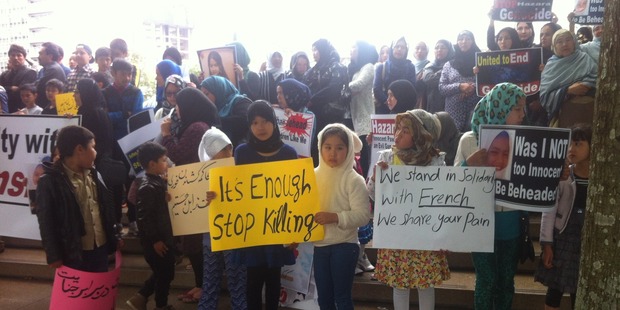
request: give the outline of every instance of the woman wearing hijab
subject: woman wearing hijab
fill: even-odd
[[[592,123],[593,116],[594,96],[598,71],[597,64],[585,53],[578,48],[576,37],[565,29],[560,29],[554,35],[552,41],[552,47],[554,54],[547,62],[541,76],[540,102],[547,112],[550,119],[556,118],[558,127],[568,128],[577,123]]]
[[[234,46],[236,53],[236,61],[234,69],[236,75],[240,93],[245,95],[252,100],[257,100],[259,91],[259,76],[256,72],[249,70],[250,57],[245,48],[240,42],[233,42],[228,45],[230,46]]]
[[[438,86],[440,94],[446,98],[445,103],[445,111],[451,115],[461,132],[465,132],[470,130],[470,120],[473,109],[479,99],[475,91],[475,77],[473,68],[476,64],[475,53],[481,51],[476,44],[473,33],[467,30],[463,30],[457,37],[457,44],[455,47],[455,58],[445,63],[441,75]]]
[[[375,101],[376,113],[379,114],[389,114],[390,112],[386,105],[388,97],[387,91],[391,83],[397,80],[404,79],[410,81],[415,87],[416,79],[416,72],[415,67],[411,61],[407,59],[408,49],[408,45],[404,37],[402,37],[392,42],[388,59],[385,63],[377,65],[373,85],[373,93]]]
[[[308,57],[305,52],[301,51],[294,54],[291,58],[290,66],[290,70],[286,72],[286,78],[292,78],[298,81],[303,81],[303,77],[306,72],[310,67],[310,62]]]
[[[241,94],[228,79],[218,76],[209,76],[200,84],[200,90],[214,103],[217,108],[219,117],[222,119],[222,129],[232,141],[234,146],[239,145],[244,139],[247,134],[248,127],[246,118],[248,106],[253,102],[247,97]]]
[[[176,98],[176,94],[183,89],[187,87],[187,84],[180,75],[172,74],[165,80],[164,93],[165,100],[163,101],[162,106],[155,114],[154,118],[157,120],[167,116],[171,118],[171,130],[172,136],[176,136],[177,131],[181,124],[177,114],[175,111],[175,108],[177,104]]]
[[[279,107],[286,110],[289,109],[294,112],[310,113],[307,107],[311,98],[311,91],[306,85],[292,78],[286,78],[278,83],[277,90],[277,98]]]
[[[215,105],[201,92],[197,89],[193,88],[185,88],[176,95],[177,105],[175,111],[179,117],[181,124],[175,136],[172,136],[171,125],[171,119],[164,120],[161,126],[161,133],[163,137],[162,144],[167,150],[168,157],[177,165],[182,165],[199,162],[198,149],[204,134],[211,126],[215,126],[219,124],[219,118]],[[195,281],[195,287],[182,297],[183,301],[189,303],[197,303],[202,293],[203,269],[202,240],[202,234],[196,234],[183,236],[183,252],[189,259],[194,273]]]
[[[388,88],[388,93],[387,106],[389,110],[389,114],[397,114],[406,112],[406,111],[414,109],[417,101],[417,96],[415,88],[411,82],[407,80],[402,79],[392,82]]]
[[[343,87],[348,80],[347,68],[340,64],[340,57],[338,53],[332,45],[327,39],[319,39],[312,45],[313,56],[316,63],[311,69],[307,71],[302,82],[308,86],[312,92],[309,108],[315,115],[315,132],[320,132],[327,124],[334,123],[342,123],[344,119],[344,112],[330,108],[330,104],[338,104]],[[315,167],[319,163],[317,143],[318,141],[315,135],[312,141],[312,154],[313,160]]]
[[[371,133],[371,128],[370,115],[374,113],[374,100],[372,92],[374,77],[374,66],[378,59],[378,54],[376,48],[372,45],[364,41],[357,41],[353,46],[350,53],[351,61],[348,67],[348,74],[351,79],[348,84],[351,91],[350,116],[352,118],[345,123],[355,132],[362,142],[362,148],[360,162],[362,169],[363,175],[366,176],[368,171],[370,150],[366,141],[366,136]]]
[[[157,104],[155,110],[161,108],[165,99],[164,94],[164,87],[165,81],[170,75],[175,74],[180,76],[182,73],[181,68],[175,63],[172,60],[166,59],[159,62],[156,66],[156,80],[157,84],[156,89],[156,98]]]
[[[283,58],[281,52],[276,51],[269,54],[266,63],[266,71],[259,72],[259,98],[267,101],[273,104],[277,104],[277,98],[276,89],[277,83],[285,78],[285,74],[284,69],[282,65]]]
[[[267,310],[277,310],[280,293],[280,275],[282,266],[294,264],[295,258],[292,251],[288,248],[281,245],[266,245],[244,248],[234,252],[236,262],[247,266],[247,305],[250,310],[262,309],[263,305],[262,295],[263,285],[265,289],[265,304]],[[248,107],[247,120],[251,125],[248,137],[248,142],[240,145],[235,149],[234,156],[236,165],[260,163],[296,159],[297,155],[294,149],[281,141],[275,113],[269,103],[262,100],[257,100]]]
[[[421,107],[427,111],[433,113],[445,110],[445,98],[439,91],[439,82],[443,68],[446,63],[454,58],[455,52],[452,44],[446,40],[439,40],[436,44],[434,50],[434,61],[427,65],[422,72],[422,80],[416,82],[424,85],[425,94],[417,94],[420,96],[424,96]]]
[[[104,109],[105,105],[105,100],[103,94],[94,80],[89,78],[85,78],[78,81],[74,95],[78,109],[77,114],[82,116],[82,121],[81,126],[88,129],[95,135],[96,143],[95,149],[97,153],[95,164],[104,156],[111,156],[113,148],[112,127],[107,114]]]

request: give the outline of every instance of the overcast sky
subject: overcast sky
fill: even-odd
[[[379,47],[403,35],[412,47],[417,41],[424,41],[432,47],[438,39],[446,39],[454,43],[459,32],[465,29],[471,30],[475,35],[477,43],[482,49],[486,48],[486,31],[489,21],[487,14],[494,0],[449,0],[409,1],[379,0],[372,2],[345,0],[325,0],[297,1],[285,0],[239,1],[220,0],[216,1],[185,0],[181,3],[161,0],[142,1],[110,0],[106,2],[114,13],[106,14],[99,5],[86,19],[84,23],[95,21],[96,25],[82,27],[74,21],[79,16],[74,8],[83,6],[83,1],[65,0],[67,7],[61,17],[72,30],[59,32],[57,40],[64,46],[73,46],[81,42],[89,44],[95,49],[106,44],[115,37],[126,38],[131,52],[160,55],[164,51],[155,51],[144,42],[144,35],[137,31],[132,31],[141,19],[135,17],[142,12],[146,17],[161,14],[172,17],[184,14],[173,14],[186,8],[194,25],[194,35],[191,48],[195,50],[225,45],[236,38],[245,45],[252,59],[250,68],[256,71],[271,50],[280,50],[284,55],[286,65],[293,53],[301,50],[310,53],[312,43],[320,38],[328,38],[343,56],[347,56],[355,40],[363,39]],[[568,27],[567,16],[577,0],[555,0],[552,8],[559,18],[559,22],[564,28]],[[496,30],[516,24],[496,22]],[[535,22],[534,26],[537,38],[543,22]],[[105,25],[100,17],[110,15]],[[197,64],[198,60],[195,56],[190,62]]]

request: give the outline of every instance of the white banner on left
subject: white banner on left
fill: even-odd
[[[29,192],[36,190],[36,183],[43,169],[40,163],[46,156],[50,156],[54,147],[58,130],[69,125],[81,125],[81,117],[68,118],[64,116],[46,115],[25,116],[17,115],[0,115],[0,236],[7,236],[28,239],[41,240],[36,216],[32,214],[29,205]]]

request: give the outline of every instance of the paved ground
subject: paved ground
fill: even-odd
[[[46,281],[12,278],[0,278],[0,309],[13,310],[48,310],[49,306],[52,285],[51,281]],[[121,286],[119,292],[116,304],[116,309],[131,309],[124,303],[139,289],[134,286]],[[170,293],[170,303],[178,310],[193,310],[197,308],[197,304],[186,304],[176,300],[175,296],[184,292],[178,289],[173,289]],[[356,303],[356,309],[363,310],[368,310],[389,309],[389,305],[383,304],[368,303],[362,304]],[[225,295],[221,296],[219,309],[230,309],[229,297]],[[152,300],[148,308],[154,307]]]

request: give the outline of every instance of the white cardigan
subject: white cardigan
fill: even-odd
[[[357,72],[353,76],[349,86],[352,94],[350,106],[354,130],[358,136],[367,135],[371,132],[371,128],[370,115],[374,113],[374,98],[372,93],[374,76],[374,65],[369,63],[365,65]]]

